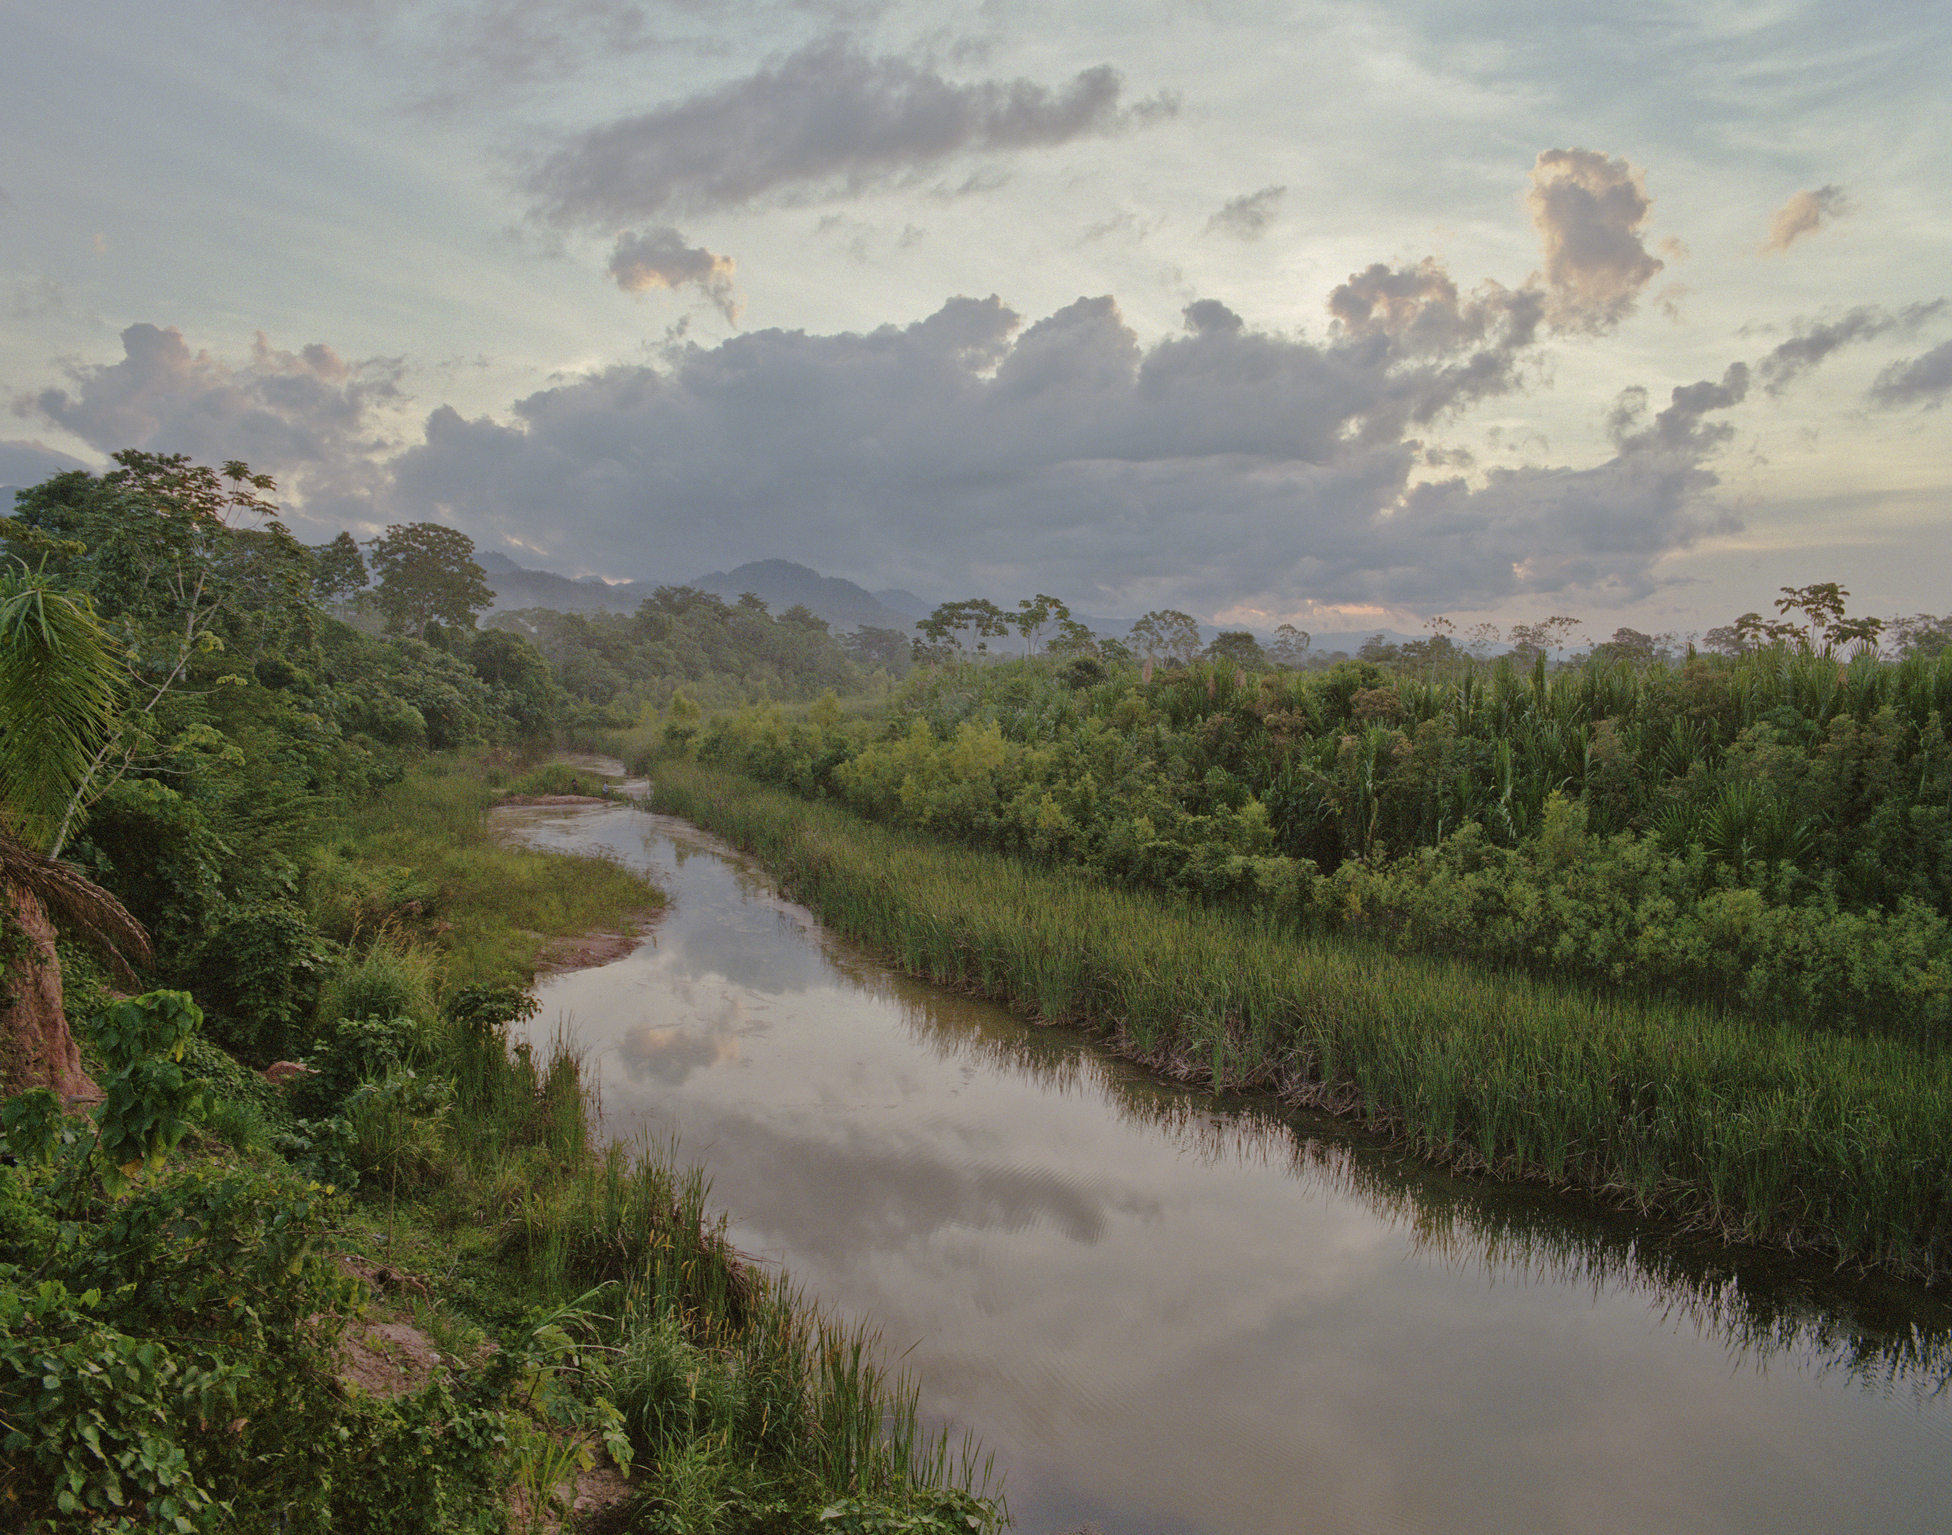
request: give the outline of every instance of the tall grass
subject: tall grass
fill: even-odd
[[[1952,1142],[1952,1061],[1902,1041],[1818,1035],[1732,1019],[1705,1009],[1598,996],[1532,979],[1400,956],[1334,938],[1306,938],[1276,921],[1108,887],[1088,876],[874,826],[830,805],[810,804],[691,763],[659,764],[652,802],[750,848],[834,929],[882,948],[900,968],[1056,1020],[1098,1029],[1122,1052],[1181,1079],[1261,1089],[1358,1117],[1459,1168],[1548,1181],[1749,1241],[1780,1244],[1932,1278],[1952,1265],[1952,1190],[1943,1149]]]
[[[362,943],[385,931],[439,950],[446,979],[451,985],[527,982],[545,937],[610,928],[665,901],[661,891],[611,859],[514,848],[501,839],[488,818],[509,772],[489,759],[446,756],[422,760],[406,778],[351,814],[314,858],[307,878],[308,897],[320,929],[341,940]]]
[[[615,1357],[610,1384],[644,1476],[639,1511],[647,1528],[738,1529],[769,1518],[793,1528],[839,1498],[868,1498],[883,1506],[970,1516],[958,1529],[991,1528],[1002,1510],[983,1501],[990,1468],[921,1426],[916,1382],[886,1371],[877,1335],[830,1319],[784,1278],[750,1262],[733,1250],[700,1168],[679,1168],[669,1147],[591,1143],[579,1059],[561,1038],[544,1058],[520,1047],[491,1055],[477,1031],[451,1034],[455,1071],[474,1107],[455,1150],[471,1167],[482,1202],[477,1217],[497,1225],[493,1254],[533,1305],[580,1307]]]
[[[623,912],[663,903],[662,894],[614,864],[501,845],[488,822],[494,764],[434,762],[382,796],[341,841],[340,889],[376,872],[423,907],[382,913],[326,991],[324,1019],[389,1019],[400,1036],[399,1060],[342,1101],[362,1191],[383,1200],[389,1253],[401,1222],[499,1296],[490,1313],[573,1313],[611,1361],[606,1389],[623,1411],[639,1469],[633,1528],[705,1531],[813,1527],[824,1508],[865,1498],[890,1528],[993,1530],[1002,1507],[981,1498],[988,1470],[920,1426],[915,1383],[885,1371],[876,1337],[830,1320],[785,1280],[735,1253],[700,1170],[679,1168],[669,1148],[598,1143],[579,1053],[564,1034],[538,1045],[511,1034],[510,1023],[533,1014],[527,944],[512,941],[614,924]],[[536,1515],[549,1482],[536,1482],[527,1506]]]

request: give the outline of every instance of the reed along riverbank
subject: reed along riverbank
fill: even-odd
[[[808,802],[683,759],[654,762],[653,807],[688,819],[752,852],[833,930],[875,946],[903,970],[1100,1033],[1117,1051],[1180,1079],[1262,1091],[1358,1117],[1458,1169],[1548,1181],[1740,1240],[1806,1249],[1932,1281],[1952,1266],[1952,1197],[1943,1148],[1952,1143],[1952,1061],[1905,1041],[1811,1033],[1732,1019],[1705,1009],[1642,1002],[1309,936],[1255,914],[1108,887],[1091,876],[873,825],[831,804]]]

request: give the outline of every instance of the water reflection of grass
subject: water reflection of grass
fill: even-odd
[[[1642,1296],[1653,1311],[1755,1364],[1788,1357],[1869,1385],[1901,1385],[1921,1395],[1938,1395],[1952,1386],[1952,1308],[1921,1295],[1916,1287],[1652,1226],[1630,1216],[1582,1205],[1537,1188],[1444,1174],[1324,1116],[1296,1115],[1270,1099],[1248,1096],[1222,1100],[1144,1078],[1073,1037],[1027,1027],[979,1004],[861,964],[861,980],[897,1003],[909,1032],[939,1052],[1059,1092],[1085,1092],[1110,1106],[1123,1122],[1143,1126],[1206,1163],[1290,1168],[1296,1176],[1358,1201],[1412,1238],[1418,1253],[1498,1279],[1563,1284]]]
[[[655,802],[753,850],[835,931],[873,943],[906,972],[1101,1033],[1119,1051],[1180,1080],[1263,1091],[1357,1116],[1437,1162],[1593,1192],[1614,1203],[1673,1216],[1695,1228],[1931,1275],[1952,1264],[1952,1211],[1942,1149],[1952,1138],[1952,1062],[1909,1045],[1743,1025],[1704,1011],[1642,1003],[1299,937],[1272,921],[1104,887],[1082,876],[869,825],[830,806],[808,804],[684,762],[659,770]]]

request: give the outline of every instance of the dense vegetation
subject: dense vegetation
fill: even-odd
[[[693,742],[698,757],[813,796],[832,797],[871,818],[1159,889],[1286,915],[1302,928],[1359,934],[1396,947],[1520,966],[1641,994],[1717,1002],[1763,1019],[1943,1042],[1952,1023],[1952,744],[1952,655],[1849,660],[1780,643],[1739,657],[1697,656],[1672,666],[1592,659],[1574,668],[1458,665],[1449,675],[1392,673],[1368,664],[1258,675],[1208,661],[1151,675],[1074,657],[949,667],[911,683],[885,720],[848,719],[831,705],[790,720],[780,709],[751,709],[713,721]]]
[[[566,1479],[600,1453],[637,1472],[615,1527],[659,1531],[789,1528],[974,1530],[999,1516],[915,1424],[912,1392],[881,1374],[871,1339],[839,1330],[728,1249],[700,1182],[651,1153],[592,1145],[575,1057],[518,1041],[540,943],[623,921],[662,898],[614,864],[514,851],[495,842],[486,813],[505,792],[559,787],[550,771],[524,776],[522,753],[562,727],[571,705],[540,653],[516,634],[474,630],[466,552],[445,529],[393,529],[383,544],[386,634],[327,610],[367,580],[357,545],[303,549],[268,515],[263,478],[132,452],[108,476],[64,475],[23,494],[0,532],[16,561],[0,593],[0,835],[7,1028],[52,972],[26,925],[38,881],[113,919],[62,938],[66,1008],[102,1097],[73,1115],[47,1087],[15,1092],[0,1109],[0,1523],[19,1530],[542,1530]],[[388,1391],[361,1389],[347,1359],[409,1319],[438,1344],[438,1360]],[[280,1056],[309,1067],[281,1091],[254,1070]],[[155,942],[102,950],[134,913]],[[153,988],[117,1001],[115,981]]]
[[[750,848],[833,929],[876,945],[905,970],[1104,1034],[1121,1051],[1179,1079],[1264,1091],[1361,1117],[1447,1164],[1577,1187],[1743,1240],[1770,1241],[1933,1277],[1952,1263],[1952,1207],[1940,1149],[1952,1133],[1952,1060],[1904,1041],[1745,1022],[1696,1006],[1600,997],[1571,986],[1383,951],[1363,941],[1307,936],[1269,910],[1115,886],[1090,873],[869,823],[840,806],[808,802],[710,767],[668,758],[656,765],[655,803]]]
[[[773,616],[763,601],[750,593],[734,605],[693,587],[661,587],[630,616],[608,613],[568,614],[538,608],[495,613],[490,629],[530,639],[548,659],[557,680],[592,724],[629,725],[648,710],[662,711],[678,696],[709,706],[738,705],[756,697],[806,701],[829,689],[851,693],[871,684],[857,661],[891,663],[904,672],[904,644],[891,652],[850,636],[847,650],[822,620],[800,605]]]
[[[1952,747],[1952,656],[1926,646],[1896,662],[1775,635],[1715,656],[1591,655],[1574,666],[1478,664],[1456,653],[1388,669],[1373,663],[1261,673],[1209,657],[1181,666],[1110,661],[1087,650],[986,664],[954,660],[915,677],[882,717],[850,717],[833,698],[793,716],[773,706],[665,728],[656,769],[664,802],[758,847],[826,917],[924,973],[1111,1031],[1123,1049],[1183,1076],[1262,1086],[1366,1114],[1441,1158],[1579,1185],[1721,1228],[1933,1274],[1947,1265],[1948,1188],[1935,1147],[1952,1131]],[[799,810],[677,761],[685,757],[852,813]]]

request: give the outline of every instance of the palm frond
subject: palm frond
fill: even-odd
[[[29,842],[46,846],[87,769],[91,754],[114,720],[118,671],[107,634],[85,598],[51,589],[42,579],[30,574],[0,574],[0,816]]]
[[[124,983],[137,984],[134,965],[148,966],[154,959],[150,939],[141,923],[110,893],[69,864],[45,855],[0,831],[0,888],[30,892],[54,917],[107,958]]]

